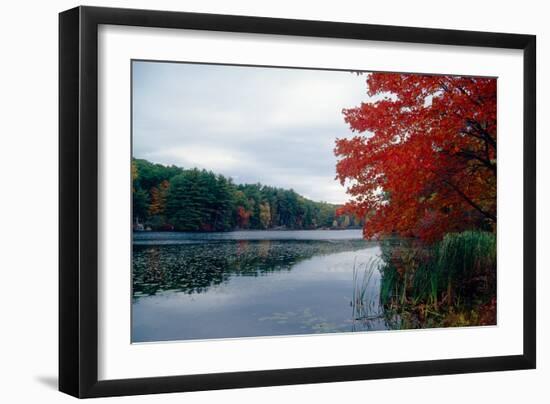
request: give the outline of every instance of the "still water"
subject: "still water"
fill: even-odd
[[[133,262],[132,341],[137,342],[286,335],[377,330],[388,328],[378,307],[380,274],[377,268],[380,252],[379,244],[361,239],[361,230],[311,230],[307,231],[244,231],[221,233],[160,233],[150,232],[134,233]]]

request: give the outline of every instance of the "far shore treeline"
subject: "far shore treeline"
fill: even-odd
[[[326,229],[361,228],[364,223],[353,215],[335,215],[339,205],[309,200],[294,191],[260,184],[235,184],[231,178],[205,170],[195,168],[185,169],[173,165],[167,166],[152,163],[143,159],[132,159],[133,230],[180,231],[227,231],[243,229]]]

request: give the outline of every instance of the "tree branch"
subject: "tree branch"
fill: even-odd
[[[451,182],[447,180],[443,179],[443,182],[449,186],[455,191],[470,205],[479,212],[489,219],[496,223],[497,219],[496,216],[491,213],[486,211],[483,209],[476,203],[471,199],[461,190],[454,184]]]

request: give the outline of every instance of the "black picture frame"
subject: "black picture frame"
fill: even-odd
[[[111,8],[77,7],[59,14],[59,311],[59,390],[79,398],[282,385],[496,371],[535,368],[536,364],[536,112],[536,37],[531,35],[479,32],[286,19]],[[523,118],[524,231],[523,238],[523,355],[506,356],[288,369],[98,381],[98,180],[98,28],[100,24],[299,36],[446,45],[517,49],[522,50],[524,63]]]

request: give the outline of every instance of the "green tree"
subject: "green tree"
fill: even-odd
[[[133,202],[132,207],[134,222],[144,222],[147,216],[148,206],[148,196],[146,192],[141,189],[137,189],[139,190],[134,191],[132,197],[133,195],[132,202]]]
[[[292,190],[273,187],[260,184],[234,184],[231,179],[210,171],[195,169],[186,170],[173,166],[165,166],[140,159],[132,159],[132,185],[134,220],[156,230],[173,228],[179,231],[228,231],[236,228],[247,229],[265,229],[282,227],[292,229],[310,229],[322,227],[331,227],[334,221],[340,225],[355,225],[355,221],[351,224],[352,217],[347,219],[335,217],[335,211],[339,206],[323,202],[315,202],[303,197]]]
[[[182,231],[196,231],[201,230],[201,226],[207,214],[206,196],[201,188],[199,180],[200,171],[196,169],[185,171],[172,178],[170,187],[168,192],[166,206],[166,214],[170,223],[174,226],[175,230]]]

